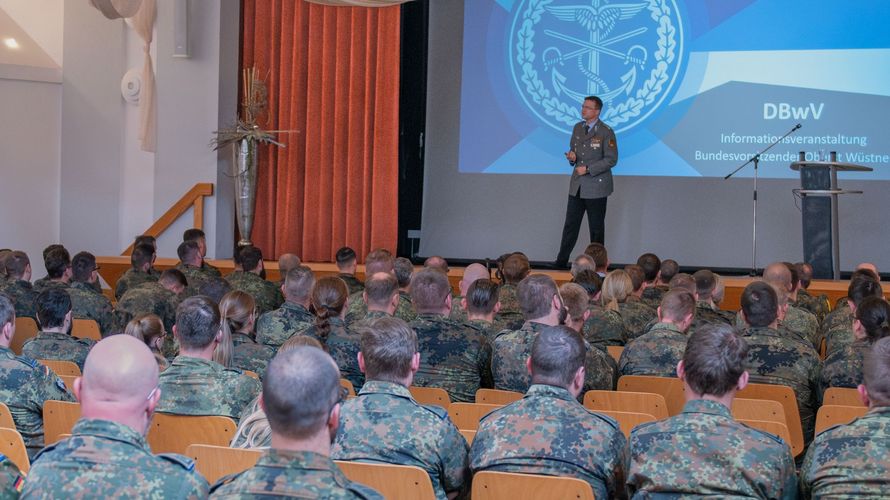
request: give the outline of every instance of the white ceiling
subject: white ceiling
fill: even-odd
[[[63,0],[0,0],[0,64],[41,68],[61,69],[62,64],[63,16]],[[2,41],[7,38],[15,38],[20,48],[9,49]]]

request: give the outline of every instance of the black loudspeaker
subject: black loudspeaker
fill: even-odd
[[[804,261],[811,264],[813,268],[813,277],[817,279],[832,279],[834,266],[832,245],[833,239],[831,217],[831,196],[805,196],[802,201],[802,229]],[[831,173],[829,167],[810,167],[800,168],[801,186],[804,190],[831,190]]]

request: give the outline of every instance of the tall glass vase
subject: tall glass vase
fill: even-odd
[[[236,217],[241,238],[238,243],[239,246],[251,245],[251,235],[255,214],[258,156],[259,152],[257,140],[251,138],[245,138],[234,144],[234,166]]]

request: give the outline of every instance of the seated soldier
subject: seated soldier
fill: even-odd
[[[357,256],[355,251],[349,247],[342,247],[335,253],[335,261],[338,271],[338,275],[347,285],[351,295],[364,289],[364,284],[356,278],[355,274],[357,269]]]
[[[383,318],[374,321],[361,330],[361,351],[358,356],[360,366],[367,380],[356,398],[346,401],[341,408],[339,430],[331,452],[332,459],[388,463],[417,466],[428,472],[438,499],[452,498],[469,486],[469,478],[466,442],[449,418],[446,410],[438,406],[425,406],[416,402],[408,390],[420,365],[420,357],[416,334],[399,318]],[[422,429],[422,432],[404,432],[411,429]]]
[[[565,317],[563,324],[582,334],[585,321],[590,317],[589,304],[589,297],[586,291],[581,286],[574,283],[566,283],[559,287],[559,292],[562,299],[565,310]]]
[[[853,331],[853,324],[856,310],[865,299],[871,297],[883,298],[882,288],[879,282],[869,274],[860,274],[856,276],[855,272],[849,286],[845,307],[840,307],[832,311],[826,319],[823,329],[827,348],[825,353],[829,354],[852,344],[855,340],[855,335]]]
[[[47,276],[34,282],[34,290],[39,293],[48,288],[68,288],[72,273],[71,266],[71,260],[69,252],[61,245],[51,245],[45,249],[43,254],[44,260],[44,265],[47,272]]]
[[[867,269],[858,269],[851,274],[847,295],[837,300],[834,308],[827,314],[822,323],[821,328],[823,340],[829,331],[839,327],[844,328],[848,328],[852,323],[852,314],[849,303],[852,299],[853,287],[854,283],[863,279],[873,281],[879,284],[879,277],[873,272]]]
[[[4,293],[13,301],[16,310],[15,315],[19,317],[29,317],[36,320],[36,299],[38,295],[30,282],[32,271],[29,258],[26,253],[19,251],[11,251],[5,260],[5,268],[8,280],[0,286],[0,293]]]
[[[411,286],[412,301],[418,314],[417,318],[410,323],[417,335],[421,360],[420,368],[415,377],[415,384],[422,387],[439,387],[447,391],[452,401],[474,402],[476,390],[482,387],[491,387],[491,346],[480,331],[450,319],[451,301],[451,289],[447,276],[439,270],[423,269],[414,276]]]
[[[154,355],[160,371],[166,369],[169,363],[162,353],[162,349],[166,335],[166,330],[161,318],[153,314],[143,314],[132,319],[127,325],[124,330],[125,335],[133,336],[144,343],[151,350]]]
[[[73,398],[62,381],[47,367],[28,357],[15,355],[9,347],[15,335],[15,313],[11,301],[4,295],[0,294],[0,402],[6,405],[9,409],[16,427],[23,439],[30,458],[44,446],[43,425],[43,403],[48,400],[73,401]]]
[[[122,331],[133,318],[146,314],[152,314],[157,316],[162,320],[166,333],[161,351],[164,356],[170,358],[174,357],[178,349],[172,336],[172,328],[175,322],[176,307],[187,287],[186,279],[182,272],[176,269],[166,269],[160,275],[157,281],[147,281],[128,289],[115,306],[114,313],[115,331]]]
[[[601,279],[605,277],[608,271],[608,268],[610,263],[607,250],[603,244],[596,242],[591,242],[585,249],[584,253],[590,256],[595,261],[595,271]]]
[[[487,268],[481,264],[477,263],[473,263],[465,267],[462,278],[458,285],[459,289],[459,295],[452,297],[452,305],[451,318],[458,321],[467,321],[467,311],[463,300],[467,295],[469,287],[476,281],[480,279],[490,279],[490,274]]]
[[[84,338],[80,339],[72,337],[70,334],[73,317],[71,299],[65,289],[48,287],[37,298],[37,320],[40,327],[40,331],[37,336],[26,341],[23,346],[22,351],[24,356],[37,360],[57,360],[74,362],[82,370],[89,350],[95,344],[94,340]]]
[[[284,277],[290,270],[295,268],[301,264],[301,260],[296,254],[290,253],[285,253],[280,255],[278,260],[279,270],[279,274],[281,277],[281,281],[279,285],[283,284]]]
[[[321,343],[337,364],[341,372],[341,377],[350,381],[356,390],[360,389],[364,382],[364,376],[360,370],[357,357],[359,352],[359,334],[344,323],[348,296],[348,288],[345,282],[337,276],[327,276],[318,280],[311,294],[311,303],[317,319],[313,325],[301,334],[315,338]]]
[[[539,333],[547,327],[559,325],[564,307],[555,282],[548,276],[540,274],[532,274],[520,282],[517,291],[519,303],[526,320],[522,327],[516,330],[505,330],[499,333],[495,339],[492,358],[492,370],[495,388],[519,392],[527,391],[531,382],[527,368],[524,362],[529,356],[532,344]],[[614,360],[604,351],[591,347],[587,349],[584,366],[585,370],[584,391],[596,389],[613,390],[615,381]]]
[[[301,265],[289,271],[285,277],[285,281],[281,288],[285,301],[278,309],[262,314],[257,321],[256,328],[256,337],[258,342],[274,349],[278,348],[289,338],[311,327],[315,320],[309,309],[311,291],[315,284],[315,278],[311,269]]]
[[[339,384],[339,371],[331,358],[319,348],[302,346],[277,354],[270,363],[264,383],[260,404],[264,411],[271,429],[271,448],[260,457],[255,466],[243,472],[224,477],[211,488],[211,496],[222,498],[284,497],[313,498],[343,498],[376,499],[382,497],[371,489],[348,480],[329,456],[330,445],[337,433],[343,393]]]
[[[797,301],[796,305],[805,309],[814,314],[821,325],[829,311],[829,305],[827,296],[823,294],[816,296],[809,293],[808,289],[813,278],[813,269],[811,265],[805,262],[798,262],[795,265],[800,281],[800,288],[798,292]]]
[[[205,276],[212,277],[221,277],[221,274],[219,270],[205,260],[207,252],[206,237],[205,233],[201,229],[191,228],[183,232],[183,242],[192,242],[197,245],[201,258],[199,266]]]
[[[177,250],[177,254],[180,261],[174,268],[178,270],[186,277],[188,284],[188,289],[184,295],[189,296],[197,294],[201,286],[207,281],[214,278],[220,277],[208,267],[204,267],[204,263],[200,248],[196,242],[192,241],[185,241],[178,246]]]
[[[832,427],[817,435],[806,454],[800,472],[801,493],[804,498],[886,498],[890,493],[890,463],[887,459],[890,446],[888,439],[890,432],[890,339],[884,338],[875,342],[866,355],[863,370],[863,383],[857,387],[863,404],[868,407],[868,412],[848,424]]]
[[[588,307],[590,312],[589,316],[584,326],[583,335],[587,342],[605,352],[607,351],[607,346],[622,346],[626,344],[628,336],[621,315],[617,310],[607,309],[602,306],[602,280],[596,272],[585,270],[574,276],[572,282],[578,284],[587,292],[589,299]]]
[[[641,297],[642,301],[654,309],[659,306],[664,295],[670,289],[664,284],[659,285],[661,261],[655,253],[645,253],[637,259],[637,265],[643,271],[644,277],[644,286]]]
[[[397,280],[393,274],[380,272],[368,276],[364,284],[361,300],[366,304],[367,312],[364,317],[353,322],[351,326],[362,326],[377,318],[393,316],[399,304],[400,293]],[[350,300],[356,295],[350,295]]]
[[[398,257],[393,260],[393,271],[398,283],[400,297],[410,303],[410,284],[414,274],[414,267],[411,261],[404,257]]]
[[[642,336],[630,342],[623,350],[618,364],[620,375],[638,375],[668,377],[675,377],[677,363],[681,360],[686,347],[688,330],[693,320],[695,309],[695,300],[692,294],[684,290],[676,289],[665,294],[657,310],[658,322]]]
[[[626,440],[617,423],[612,419],[584,408],[577,401],[585,386],[585,359],[588,348],[579,333],[565,326],[550,326],[542,329],[534,339],[526,365],[531,377],[532,384],[522,399],[490,413],[482,419],[470,451],[470,467],[474,473],[488,470],[493,471],[575,477],[590,483],[597,498],[624,497],[624,471],[626,456]]]
[[[499,312],[495,315],[495,319],[498,324],[503,325],[505,329],[517,329],[521,327],[524,320],[517,296],[517,287],[522,280],[529,275],[530,270],[529,261],[525,255],[517,252],[507,257],[504,261],[502,271],[502,281],[499,288],[499,296],[498,301],[501,305]]]
[[[695,318],[691,327],[693,331],[705,324],[721,323],[731,325],[734,319],[734,315],[730,312],[719,309],[713,300],[713,294],[716,288],[717,279],[713,272],[707,269],[703,269],[696,272],[692,277],[695,281],[697,302]]]
[[[147,243],[134,246],[131,256],[131,268],[126,271],[117,281],[114,292],[116,300],[120,300],[127,290],[143,283],[157,281],[159,275],[152,270],[156,257],[155,248]]]
[[[583,253],[575,257],[572,262],[570,272],[574,279],[581,271],[590,271],[595,273],[596,265],[592,257]]]
[[[500,308],[498,300],[498,285],[487,277],[473,281],[465,291],[465,295],[460,300],[462,307],[466,312],[465,324],[475,328],[480,332],[489,344],[493,344],[495,336],[501,331],[502,327],[495,322],[495,317]]]
[[[609,273],[603,281],[601,296],[601,302],[604,308],[619,313],[624,324],[628,339],[631,340],[643,334],[647,325],[655,316],[655,311],[639,300],[634,291],[635,282],[628,271],[619,269]],[[635,273],[638,277],[638,282],[642,284],[642,273]]]
[[[208,483],[195,469],[194,461],[184,456],[173,454],[152,455],[145,439],[153,413],[162,394],[158,386],[158,368],[153,356],[147,347],[136,339],[125,335],[115,335],[98,343],[87,359],[83,376],[74,381],[74,390],[80,402],[81,416],[73,428],[71,437],[48,446],[38,455],[31,467],[23,493],[26,498],[75,498],[98,497],[165,498],[204,498],[208,491]]]
[[[215,359],[224,366],[241,370],[250,370],[263,379],[268,363],[276,352],[269,347],[256,342],[254,335],[254,330],[257,314],[254,298],[242,291],[235,290],[224,295],[219,305],[222,324],[224,331],[224,337],[228,336],[230,343],[221,342]]]
[[[231,284],[233,289],[242,291],[252,296],[256,302],[258,313],[260,314],[277,309],[285,302],[278,284],[263,279],[264,269],[264,263],[260,249],[254,246],[246,246],[239,249],[239,253],[243,271],[234,271],[225,278]]]
[[[246,375],[239,370],[227,369],[211,359],[222,338],[220,310],[207,297],[195,296],[183,301],[178,308],[173,332],[180,345],[180,353],[160,376],[159,385],[163,393],[156,410],[165,413],[184,415],[217,415],[229,417],[237,421],[244,408],[260,391],[260,382]]]
[[[769,283],[782,288],[787,292],[788,304],[784,316],[780,322],[780,325],[792,331],[818,349],[820,344],[818,319],[813,314],[794,305],[800,288],[796,269],[793,265],[782,262],[778,262],[768,265],[763,272],[763,280]]]
[[[72,280],[67,291],[70,296],[72,304],[73,317],[77,319],[88,319],[96,321],[103,337],[115,333],[120,333],[122,329],[116,332],[112,332],[113,312],[113,307],[111,303],[98,288],[98,267],[94,256],[87,252],[79,252],[72,260]]]
[[[851,344],[843,346],[829,353],[824,361],[821,377],[820,395],[829,387],[842,387],[853,388],[857,387],[862,383],[863,365],[864,356],[875,342],[886,336],[890,336],[890,305],[883,298],[869,297],[862,300],[854,312],[853,331],[856,340]]]
[[[737,391],[744,389],[749,378],[744,366],[749,346],[731,326],[723,324],[704,325],[691,335],[681,362],[677,366],[677,373],[684,385],[686,403],[681,414],[663,420],[639,425],[632,430],[629,440],[630,464],[627,473],[627,494],[633,498],[697,496],[765,498],[796,498],[795,470],[789,446],[776,436],[734,421],[730,410]]]
[[[199,289],[199,294],[208,297],[215,303],[219,304],[224,296],[233,290],[231,284],[223,278],[213,278],[203,283]]]
[[[778,331],[779,311],[779,302],[778,293],[784,293],[784,289],[778,289],[764,282],[752,282],[745,288],[741,298],[742,316],[747,326],[742,334],[749,346],[747,368],[750,373],[751,382],[790,386],[796,395],[805,443],[809,443],[812,438],[815,422],[815,417],[819,397],[819,380],[821,368],[821,362],[816,352],[810,344]]]
[[[391,253],[385,249],[377,249],[370,252],[365,259],[365,277],[378,273],[385,273],[394,275],[394,259]],[[362,293],[357,292],[350,295],[348,302],[348,309],[346,319],[347,323],[352,323],[360,320],[366,317],[368,310],[367,304],[364,301]],[[407,321],[411,321],[416,317],[416,313],[411,303],[409,295],[400,290],[399,293],[399,303],[393,315]]]

